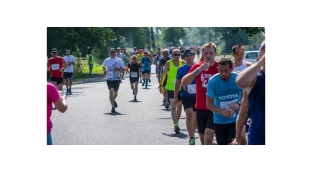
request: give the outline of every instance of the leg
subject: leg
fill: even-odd
[[[57,85],[59,91],[63,91],[63,76],[62,78],[58,78]]]
[[[202,110],[198,109],[196,111],[196,120],[198,128],[199,138],[200,136],[201,145],[202,145],[206,144],[204,142],[204,137],[205,137],[204,135],[206,127],[206,121],[207,119],[206,110]]]
[[[52,136],[50,132],[48,135],[47,133],[47,145],[53,145],[52,140]]]
[[[137,95],[138,91],[138,82],[137,81],[133,84],[135,84],[134,92],[135,96]]]
[[[180,116],[181,118],[182,108],[182,104],[180,94],[180,93],[179,91],[178,98],[177,111],[177,118],[179,122]]]
[[[215,124],[215,131],[217,143],[219,145],[228,145],[228,124]]]
[[[174,100],[175,99],[171,98],[169,100],[171,104],[171,114],[174,125],[175,124],[178,122],[177,112],[176,105],[174,102]]]
[[[114,95],[114,90],[115,89],[111,88],[109,90],[109,97],[112,107],[114,107],[114,100],[115,102]]]
[[[72,83],[73,73],[71,73],[69,80],[69,88],[71,91]]]
[[[236,122],[234,122],[229,124],[228,125],[228,130],[227,128],[228,134],[228,144],[229,146],[234,139],[235,139],[236,131]]]
[[[211,145],[213,144],[214,132],[215,132],[214,129],[214,125],[213,112],[209,110],[207,110],[206,113],[207,116],[205,133],[205,145]]]
[[[192,108],[188,108],[184,110],[186,114],[186,125],[189,137],[194,137],[194,123],[193,118],[194,120],[193,113],[194,115],[193,110]]]
[[[246,131],[246,125],[244,125],[241,133],[241,140],[240,145],[247,145]]]

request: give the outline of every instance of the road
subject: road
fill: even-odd
[[[73,95],[67,96],[68,104],[69,107],[65,113],[60,113],[54,109],[52,116],[53,123],[52,136],[54,145],[188,145],[189,138],[186,128],[186,117],[183,110],[179,123],[181,130],[179,134],[174,133],[173,124],[170,111],[165,110],[164,106],[161,105],[163,97],[159,92],[157,79],[155,73],[155,65],[152,65],[151,83],[148,89],[143,89],[142,84],[139,84],[139,90],[137,98],[139,102],[132,102],[133,97],[128,76],[127,75],[120,86],[117,99],[118,106],[115,110],[119,113],[114,114],[110,113],[111,107],[109,100],[109,94],[105,78],[101,78],[96,81],[91,83],[77,84],[73,85],[72,89]],[[196,145],[200,145],[198,134],[196,130]]]

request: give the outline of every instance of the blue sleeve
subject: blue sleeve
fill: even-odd
[[[214,81],[214,79],[215,77],[211,79],[209,79],[207,86],[207,91],[206,96],[211,97],[209,98],[214,98],[215,96]]]
[[[152,59],[150,57],[149,59],[150,63],[152,63]]]
[[[177,72],[176,79],[182,79],[183,76],[182,69],[183,68],[179,67]]]

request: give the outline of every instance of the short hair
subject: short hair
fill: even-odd
[[[205,43],[202,47],[202,53],[205,47],[213,47],[216,53],[217,51],[217,46],[212,42],[209,42]]]
[[[232,53],[235,53],[236,48],[244,48],[244,45],[240,44],[237,44],[233,46],[232,49]]]
[[[233,62],[231,58],[227,57],[225,57],[221,58],[221,59],[218,63],[218,65],[220,65],[224,66],[229,65],[230,68],[233,68]]]

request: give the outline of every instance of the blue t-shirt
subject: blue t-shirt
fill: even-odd
[[[209,79],[207,87],[207,91],[206,95],[211,98],[214,98],[214,105],[219,108],[224,109],[231,109],[231,105],[236,102],[240,102],[241,100],[243,90],[238,87],[236,83],[236,78],[238,74],[238,73],[233,72],[231,73],[231,77],[230,79],[226,81],[222,80],[222,79],[219,73],[214,75],[214,76]],[[221,114],[220,114],[213,112],[214,114],[214,123],[221,124],[227,124],[235,122],[237,118],[238,112],[239,111],[237,111],[232,118],[228,118]]]
[[[152,60],[148,57],[142,57],[141,62],[141,63],[145,65],[143,66],[142,67],[142,71],[151,70],[151,68],[150,64],[152,64]]]
[[[182,87],[181,91],[180,96],[185,96],[194,97],[195,99],[196,95],[196,89],[195,78],[192,82],[192,83],[185,87]],[[177,73],[176,79],[182,79],[188,72],[191,68],[193,66],[187,66],[186,64],[184,65],[179,67]]]

